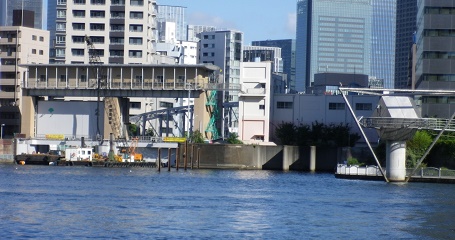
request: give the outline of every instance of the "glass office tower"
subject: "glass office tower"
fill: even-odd
[[[27,10],[34,12],[34,28],[41,29],[46,29],[46,21],[47,17],[46,12],[46,7],[47,1],[43,0],[1,0],[0,7],[0,26],[13,26],[13,10],[22,10],[20,9]]]
[[[373,0],[372,22],[371,67],[370,76],[379,79],[383,79],[384,88],[394,88],[395,68],[396,22],[397,8],[397,0]]]
[[[157,5],[157,22],[174,22],[176,25],[176,39],[180,41],[187,41],[187,24],[185,15],[186,7],[179,6],[161,5]]]
[[[314,79],[314,74],[325,72],[348,73],[356,73],[370,75],[371,71],[371,55],[372,17],[373,5],[371,0],[344,1],[336,0],[299,0],[297,3],[297,23],[296,56],[296,82],[295,87],[297,91],[302,92],[306,90],[306,87],[311,86]]]

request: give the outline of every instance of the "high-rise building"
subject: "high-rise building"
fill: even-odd
[[[186,7],[179,6],[161,5],[157,5],[157,21],[158,23],[163,22],[174,22],[176,26],[175,36],[176,40],[185,41],[187,41],[187,25],[185,13],[186,9]],[[157,26],[160,27],[160,25]]]
[[[411,48],[414,42],[414,35],[416,31],[417,7],[417,0],[402,0],[397,2],[396,33],[395,70],[395,88],[408,88],[409,84],[410,71],[409,66],[409,61],[411,52]]]
[[[281,48],[281,56],[283,63],[283,71],[287,76],[289,86],[288,87],[291,92],[295,91],[295,55],[296,47],[294,39],[284,39],[280,40],[271,40],[253,41],[251,46],[257,46],[276,47]]]
[[[455,42],[455,24],[452,13],[455,12],[455,0],[433,1],[429,1],[417,0],[418,7],[417,16],[417,27],[416,38],[417,52],[416,77],[417,89],[432,90],[442,89],[446,90],[455,88],[455,73],[453,69],[455,54],[455,45],[450,43]],[[427,96],[422,98],[422,116],[444,118],[450,118],[454,111],[455,105],[455,97],[439,96]]]
[[[49,19],[49,25],[56,25],[49,27],[51,34],[51,62],[60,63],[89,63],[89,58],[85,39],[85,35],[89,37],[94,45],[97,54],[103,63],[119,63],[126,64],[151,63],[154,54],[153,47],[151,43],[155,41],[155,28],[156,0],[133,0],[129,1],[121,0],[73,0],[71,1],[59,1],[55,4],[49,4],[49,14],[51,17],[55,15],[55,19]]]
[[[14,133],[21,133],[21,110],[23,106],[21,87],[22,78],[25,74],[26,69],[19,64],[44,64],[49,63],[48,46],[49,36],[49,32],[45,30],[16,26],[0,27],[0,116],[0,124],[4,124],[4,136],[8,137],[12,137]],[[26,125],[22,127],[28,129]]]
[[[243,33],[238,31],[230,30],[226,30],[224,31],[220,31],[202,32],[199,44],[199,63],[210,64],[218,66],[222,72],[226,90],[229,89],[231,85],[240,85],[240,64],[243,58],[242,54],[243,44]],[[223,117],[222,136],[224,137],[228,128],[231,130],[228,132],[237,132],[238,126],[238,119],[235,117],[238,116],[238,108],[232,108],[229,112],[225,111]],[[230,102],[238,102],[238,92],[234,91],[226,91],[222,93],[223,99],[223,103]]]
[[[217,28],[212,26],[194,25],[187,25],[187,40],[193,42],[197,42],[200,40],[199,35],[200,37],[200,33],[208,31],[216,31]]]
[[[306,87],[310,86],[314,80],[314,74],[324,72],[349,73],[354,73],[370,75],[371,69],[371,56],[372,16],[373,6],[371,0],[299,0],[297,3],[297,23],[296,56],[296,91],[301,92],[305,91]]]
[[[34,12],[34,28],[41,29],[46,29],[45,23],[47,18],[46,9],[46,0],[2,0],[0,3],[0,26],[13,26],[13,10],[26,10]]]
[[[398,0],[373,0],[372,22],[371,51],[370,77],[374,77],[378,79],[382,79],[385,88],[394,88],[395,67],[396,23],[396,17],[397,13],[396,9]]]

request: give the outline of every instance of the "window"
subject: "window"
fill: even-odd
[[[261,110],[265,110],[265,105],[261,104],[259,106],[260,111]]]
[[[143,30],[143,26],[141,25],[130,25],[129,29],[131,33],[132,32],[142,32]]]
[[[111,14],[111,18],[121,19],[125,18],[125,12],[123,11],[112,11]]]
[[[44,42],[44,38],[45,37],[41,36],[39,37],[39,41]]]
[[[32,40],[36,41],[37,40],[37,36],[36,35],[32,35]]]
[[[123,57],[124,55],[124,51],[122,50],[110,50],[110,57]]]
[[[56,57],[65,57],[65,49],[56,49]]]
[[[86,4],[86,0],[75,0],[73,1],[75,5],[82,4]]]
[[[164,76],[159,75],[157,76],[156,76],[155,80],[156,78],[156,82],[162,83],[164,78],[162,77]]]
[[[44,51],[43,50],[39,50],[39,55],[44,55]]]
[[[95,23],[91,23],[90,26],[90,30],[97,31],[104,31],[105,29],[105,25],[103,24]]]
[[[160,101],[160,105],[158,106],[165,108],[173,108],[173,103],[165,102]]]
[[[81,82],[87,82],[87,80],[86,75],[80,75],[79,80]]]
[[[57,35],[55,38],[56,39],[55,42],[58,43],[65,43],[66,41],[66,36]]]
[[[72,26],[73,26],[73,30],[85,30],[85,24],[83,23],[73,23]]]
[[[45,82],[46,80],[46,75],[40,75],[39,80],[41,82]]]
[[[121,6],[125,5],[125,0],[111,0],[111,4],[114,5],[121,5]]]
[[[32,54],[36,54],[36,49],[32,49]]]
[[[91,4],[96,5],[104,5],[105,4],[105,0],[91,0]]]
[[[73,43],[84,43],[85,39],[84,36],[72,36],[72,39]]]
[[[356,110],[363,110],[367,111],[372,110],[372,104],[370,103],[356,103]]]
[[[280,109],[292,109],[293,107],[293,102],[277,102],[277,108]]]
[[[72,49],[72,55],[75,56],[84,56],[84,49]]]
[[[59,80],[60,78],[60,82],[65,82],[66,80],[66,75],[60,75],[60,76]]]
[[[139,102],[130,102],[130,108],[135,109],[140,109],[141,107],[141,103]]]
[[[90,17],[95,18],[104,18],[105,16],[105,12],[103,11],[90,11]]]
[[[92,43],[103,44],[104,44],[104,37],[97,36],[94,36],[90,37],[90,38],[92,42]]]
[[[125,26],[122,24],[111,24],[111,31],[113,31],[118,32],[123,31],[125,30]]]
[[[144,5],[144,1],[142,0],[131,0],[131,1],[130,5],[133,6],[142,6]]]
[[[66,5],[67,1],[65,0],[57,0],[57,5]]]
[[[138,50],[130,50],[129,53],[129,57],[132,58],[141,58],[142,56],[142,51]]]
[[[110,40],[111,44],[124,44],[124,38],[122,37],[111,37]]]
[[[130,18],[133,19],[143,19],[143,12],[130,12]]]
[[[66,10],[57,10],[57,18],[66,18]]]
[[[64,23],[56,23],[56,30],[59,31],[66,31],[66,24]]]
[[[129,40],[129,44],[132,45],[142,45],[142,38],[130,38]]]
[[[185,81],[185,76],[182,75],[178,76],[177,81],[177,82],[182,83]]]
[[[345,103],[329,103],[329,110],[344,110],[345,108]]]
[[[85,10],[73,10],[73,16],[76,18],[84,18],[85,16]]]

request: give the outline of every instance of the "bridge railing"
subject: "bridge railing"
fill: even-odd
[[[448,119],[434,118],[390,118],[372,117],[367,118],[363,118],[359,121],[363,127],[370,128],[401,128],[406,127],[404,128],[424,129],[439,130],[443,129],[449,120]],[[455,131],[455,121],[451,121],[446,131]]]
[[[378,167],[373,165],[364,166],[360,166],[354,165],[352,166],[344,164],[337,164],[336,174],[348,175],[369,176],[382,176],[382,175]],[[421,168],[411,176],[414,178],[455,178],[455,170],[453,170],[442,168],[426,167],[428,168]],[[408,176],[412,173],[413,169],[406,169],[406,176]]]

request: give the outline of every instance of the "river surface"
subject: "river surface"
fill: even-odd
[[[0,239],[222,239],[447,239],[455,237],[455,185],[417,183],[401,184],[389,184],[382,182],[335,179],[334,174],[317,174],[292,172],[215,170],[178,170],[157,172],[157,168],[110,168],[0,165]]]

